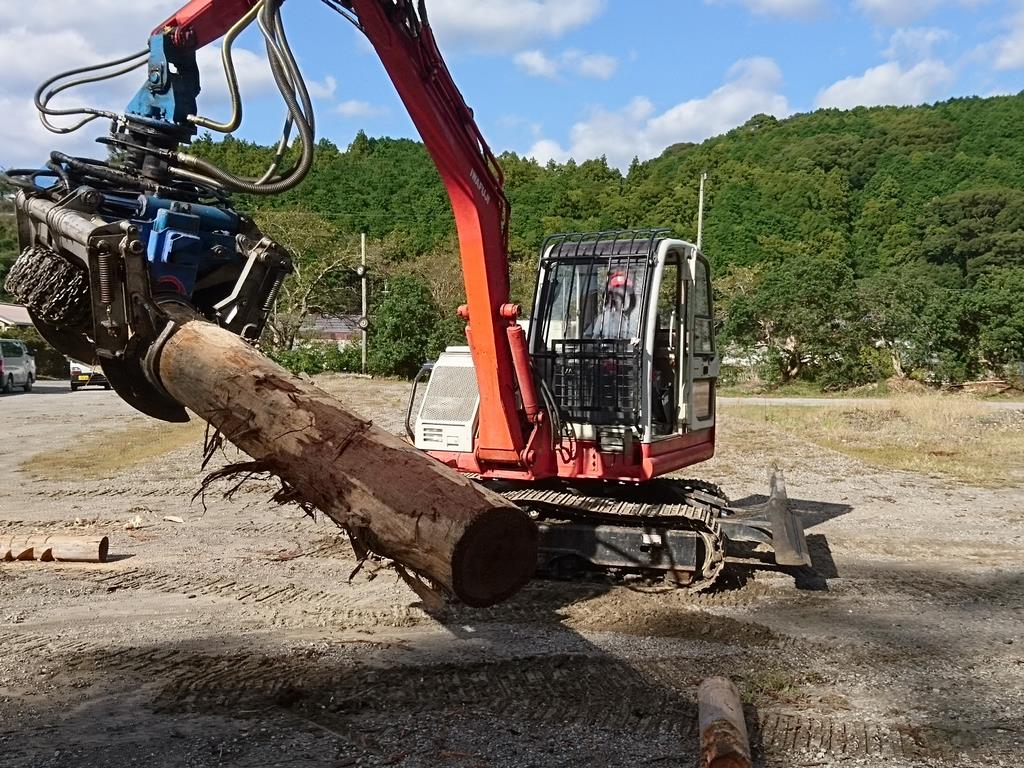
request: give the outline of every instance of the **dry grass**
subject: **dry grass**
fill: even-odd
[[[40,479],[55,481],[78,479],[106,479],[133,467],[187,446],[198,443],[202,438],[205,422],[194,418],[191,422],[184,424],[159,424],[93,432],[58,450],[35,454],[22,462],[21,469]]]
[[[1024,411],[993,409],[980,402],[966,398],[937,395],[896,397],[883,403],[867,403],[857,406],[771,406],[733,405],[725,406],[729,414],[751,422],[771,424],[790,434],[876,465],[921,473],[942,475],[977,485],[996,487],[1020,484],[1024,479]]]

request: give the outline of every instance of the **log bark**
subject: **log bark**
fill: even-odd
[[[26,537],[6,537],[0,540],[0,560],[6,561],[23,560],[106,563],[109,546],[108,537],[91,536],[37,535]]]
[[[228,331],[173,311],[180,325],[161,350],[156,366],[161,384],[174,399],[219,429],[228,440],[287,483],[301,501],[309,502],[351,533],[356,543],[426,577],[469,606],[488,606],[510,597],[529,580],[536,566],[537,528],[520,509],[410,446],[399,438],[351,413],[335,398],[284,370]]]
[[[698,688],[698,701],[700,744],[700,759],[699,764],[701,768],[751,768],[752,763],[750,746],[739,692],[729,679],[722,677],[712,677],[704,680]]]

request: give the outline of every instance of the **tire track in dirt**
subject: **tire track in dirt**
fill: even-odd
[[[599,594],[609,588],[598,585],[569,585],[534,582],[513,600],[490,608],[476,609],[452,605],[433,616],[415,606],[393,606],[389,609],[373,609],[358,605],[373,598],[364,594],[347,594],[280,582],[270,584],[225,578],[198,578],[188,573],[170,573],[137,569],[113,574],[83,573],[98,591],[145,590],[176,594],[199,595],[284,611],[274,618],[286,625],[292,620],[305,624],[312,623],[309,614],[315,614],[319,623],[402,627],[447,620],[474,623],[515,623],[544,624],[559,623],[569,618],[573,627],[590,630],[622,630],[633,618],[624,618],[623,606],[613,597],[603,601]],[[766,598],[773,591],[767,587],[751,585],[741,590],[694,595],[675,590],[671,595],[673,606],[682,609],[740,605]],[[288,608],[294,608],[297,615],[289,616]],[[661,605],[660,614],[668,609]]]
[[[159,692],[153,706],[162,713],[193,709],[216,714],[269,705],[293,709],[311,716],[400,711],[425,716],[454,711],[486,718],[515,718],[538,723],[622,729],[635,737],[668,732],[688,741],[697,738],[696,704],[690,699],[696,680],[692,663],[672,658],[628,663],[613,658],[560,655],[470,664],[448,664],[374,670],[318,668],[315,661],[233,655],[205,662],[202,669],[186,670]],[[766,758],[806,754],[839,758],[879,756],[883,757],[951,759],[949,750],[907,725],[773,711],[761,712],[755,730],[755,742]]]
[[[46,487],[36,488],[29,484],[18,488],[19,495],[31,498],[43,499],[83,498],[88,499],[126,496],[135,497],[187,498],[191,500],[200,489],[199,483],[192,484],[175,481],[159,480],[142,483],[136,479],[123,482],[105,481],[92,484],[85,481],[71,485],[62,486],[51,483],[40,483]],[[253,484],[244,485],[233,492],[232,497],[262,496],[268,500],[278,488],[272,485]],[[216,491],[212,489],[208,493],[208,498],[213,499],[216,495]]]
[[[632,736],[669,732],[688,740],[696,738],[696,710],[690,697],[700,677],[712,673],[713,660],[674,657],[625,661],[604,655],[556,654],[468,663],[463,662],[377,668],[362,665],[338,652],[344,643],[268,650],[242,649],[219,653],[191,648],[111,648],[109,643],[9,631],[0,632],[0,652],[25,660],[27,674],[41,680],[102,676],[110,680],[118,675],[154,686],[152,706],[156,714],[193,711],[232,716],[240,710],[264,711],[268,706],[292,709],[314,718],[324,715],[354,716],[367,711],[393,711],[430,716],[453,709],[486,718],[509,717],[546,725],[571,724],[624,730]],[[949,749],[911,726],[824,715],[764,710],[758,716],[753,740],[772,762],[798,754],[837,758],[878,757],[951,759]],[[30,670],[32,658],[46,664],[48,672]],[[776,644],[770,636],[759,636],[761,646]]]
[[[114,592],[124,590],[143,590],[174,594],[203,596],[275,610],[290,606],[303,615],[295,617],[306,624],[314,624],[309,615],[314,613],[318,621],[349,625],[405,627],[435,621],[424,611],[415,607],[399,606],[383,609],[360,607],[359,603],[367,600],[365,595],[349,595],[306,587],[290,582],[263,583],[222,576],[197,578],[190,573],[160,572],[139,569],[115,574],[86,574],[96,591]]]

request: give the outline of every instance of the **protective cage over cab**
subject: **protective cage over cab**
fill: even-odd
[[[719,366],[714,341],[710,272],[706,259],[692,243],[668,237],[665,229],[558,234],[547,239],[541,249],[534,308],[529,324],[529,348],[537,385],[552,420],[554,472],[558,477],[644,480],[710,458],[714,453],[715,387]],[[446,453],[471,450],[479,413],[475,375],[468,347],[451,347],[435,362],[412,434],[418,448]]]

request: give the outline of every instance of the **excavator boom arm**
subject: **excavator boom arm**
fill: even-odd
[[[430,153],[450,197],[456,222],[468,305],[468,334],[480,393],[480,422],[477,455],[481,462],[519,464],[525,443],[516,398],[517,382],[507,329],[518,313],[509,306],[507,239],[509,205],[504,195],[502,173],[440,55],[421,2],[417,10],[410,0],[352,0],[351,5],[367,38],[374,47]]]

